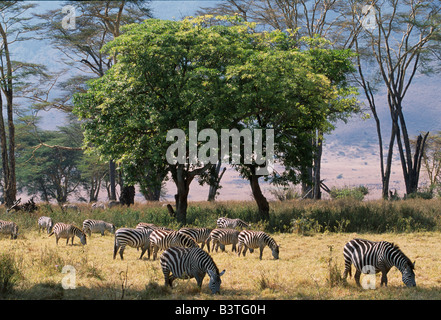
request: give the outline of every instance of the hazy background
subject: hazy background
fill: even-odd
[[[346,123],[340,122],[336,124],[336,129],[325,138],[321,174],[325,184],[329,187],[336,186],[349,186],[366,185],[369,189],[368,199],[380,198],[381,194],[381,185],[378,143],[374,119],[362,119],[360,115],[351,119]],[[422,131],[441,131],[441,108],[440,77],[418,76],[414,81],[404,101],[404,111],[410,136],[414,137]],[[14,59],[27,61],[42,64],[54,69],[62,67],[60,60],[60,51],[50,47],[49,42],[33,40],[14,44],[13,49]],[[155,18],[177,20],[189,15],[193,15],[200,7],[214,6],[218,1],[152,1],[150,6]],[[241,178],[234,169],[228,168],[221,182],[219,200],[251,200],[251,190],[247,181]],[[390,135],[389,112],[386,101],[386,92],[380,90],[376,98],[380,118],[382,122],[383,136],[387,144]],[[395,152],[390,186],[391,190],[396,189],[401,197],[404,192],[404,186],[398,153]],[[42,116],[41,126],[46,129],[54,129],[63,123],[64,117],[62,113],[54,110],[39,114]],[[208,186],[201,187],[195,180],[191,186],[189,200],[206,200],[208,193]],[[62,1],[36,1],[39,5],[37,11],[45,11],[49,9],[61,8]],[[175,184],[168,182],[166,199],[172,199],[175,192]],[[262,183],[265,195],[271,199],[268,189],[275,187]],[[427,180],[423,171],[420,186]],[[138,193],[135,201],[143,201],[143,197]],[[365,97],[360,93],[359,99],[362,103]]]

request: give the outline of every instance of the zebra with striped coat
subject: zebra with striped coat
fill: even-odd
[[[387,274],[394,265],[402,274],[402,280],[405,285],[409,287],[416,286],[414,270],[414,264],[395,244],[385,241],[376,242],[363,239],[353,239],[346,244],[343,251],[345,263],[345,268],[343,276],[345,282],[348,274],[351,276],[351,265],[354,264],[356,270],[354,278],[358,286],[360,286],[360,279],[361,273],[370,273],[370,271],[380,272],[382,273],[381,284],[387,286]]]
[[[239,233],[238,238],[238,255],[239,257],[243,249],[243,255],[244,257],[248,248],[252,254],[254,248],[260,248],[260,255],[259,257],[261,261],[264,247],[267,246],[272,250],[272,254],[275,259],[279,259],[279,247],[274,239],[270,236],[264,232],[260,231],[243,230]]]
[[[195,243],[201,243],[201,249],[203,249],[205,244],[207,244],[208,252],[210,252],[210,241],[209,237],[212,230],[213,229],[205,228],[182,228],[178,230],[180,231],[179,232],[191,237],[192,238],[197,242]]]
[[[46,229],[48,234],[51,232],[54,225],[52,218],[46,216],[42,216],[40,217],[39,217],[38,221],[39,233],[42,229]]]
[[[152,231],[144,228],[120,228],[115,232],[114,247],[113,259],[115,259],[118,249],[122,261],[125,248],[127,245],[134,248],[141,248],[141,254],[139,258],[141,260],[146,251],[148,251],[148,259],[150,259],[150,235]]]
[[[171,247],[163,252],[160,258],[160,263],[164,276],[165,286],[172,286],[173,281],[177,278],[184,279],[188,279],[195,278],[198,286],[201,289],[203,280],[206,274],[210,276],[209,287],[213,294],[220,292],[221,276],[225,273],[225,269],[220,274],[218,268],[209,254],[200,248],[193,247],[191,248]]]
[[[225,217],[221,217],[217,219],[217,227],[220,228],[229,228],[233,229],[238,228],[242,229],[251,227],[247,223],[240,219],[234,219]]]
[[[87,244],[86,239],[86,234],[79,228],[72,224],[67,224],[58,222],[54,226],[51,233],[50,232],[49,237],[55,234],[56,242],[57,246],[60,238],[66,238],[66,245],[68,244],[70,237],[71,239],[71,245],[73,245],[74,237],[76,236],[79,238],[82,245],[86,245]]]
[[[90,238],[92,232],[97,233],[101,233],[101,236],[104,236],[104,232],[107,230],[113,234],[115,233],[115,227],[113,224],[100,220],[87,219],[83,221],[83,232],[89,235]]]
[[[18,226],[15,222],[7,221],[0,220],[0,233],[5,234],[7,234],[11,236],[10,239],[17,239],[18,233]]]
[[[217,253],[219,246],[220,246],[222,251],[225,251],[225,245],[232,245],[232,252],[237,251],[236,246],[238,242],[238,236],[240,232],[240,231],[233,229],[214,229],[210,234],[209,239],[212,240],[212,251],[216,250]]]
[[[156,260],[158,250],[165,250],[171,247],[199,247],[193,238],[190,237],[177,231],[170,231],[158,229],[153,231],[150,235],[150,239],[153,252],[153,260]]]

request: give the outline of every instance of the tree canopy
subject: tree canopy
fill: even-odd
[[[351,69],[349,51],[337,51],[326,48],[326,44],[318,39],[302,39],[302,46],[291,31],[258,32],[255,24],[245,22],[237,17],[218,17],[206,16],[175,21],[149,19],[142,23],[125,26],[121,35],[105,46],[106,52],[117,57],[117,62],[103,77],[89,82],[89,88],[86,93],[78,94],[74,97],[74,112],[83,122],[86,146],[98,152],[103,159],[114,159],[123,166],[141,162],[153,170],[170,173],[177,187],[176,203],[178,221],[185,223],[189,186],[194,177],[209,169],[210,164],[203,163],[191,164],[188,160],[188,142],[186,164],[166,162],[166,152],[171,143],[166,140],[167,133],[175,128],[184,130],[189,140],[189,122],[197,121],[198,130],[209,128],[221,136],[221,129],[272,129],[277,132],[274,143],[275,156],[280,162],[293,169],[308,160],[308,154],[301,151],[308,146],[308,131],[319,127],[325,129],[330,126],[329,114],[339,115],[354,109],[355,103],[352,91],[335,78],[343,75]],[[136,183],[136,177],[127,176],[132,183]],[[198,141],[198,146],[203,146],[205,141]]]

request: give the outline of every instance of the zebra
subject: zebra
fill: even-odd
[[[232,245],[232,252],[237,251],[236,246],[238,242],[238,236],[240,232],[240,231],[233,229],[214,229],[210,234],[209,239],[212,240],[212,250],[213,252],[215,248],[216,249],[216,253],[220,245],[222,251],[225,251],[225,245]]]
[[[100,220],[87,219],[83,221],[83,232],[88,234],[90,238],[92,232],[97,232],[101,233],[101,236],[104,236],[104,232],[107,230],[113,234],[115,233],[115,227],[113,224]]]
[[[260,231],[243,230],[239,233],[238,238],[238,255],[239,257],[243,248],[243,255],[244,257],[248,248],[252,254],[253,250],[252,249],[260,248],[260,255],[259,257],[261,261],[264,247],[267,246],[272,250],[272,254],[275,259],[279,259],[279,247],[274,239],[270,236],[264,232]]]
[[[15,222],[7,221],[0,220],[0,233],[5,234],[9,234],[11,235],[11,239],[17,239],[18,233],[18,226]]]
[[[242,229],[251,227],[250,226],[250,225],[240,219],[234,219],[223,217],[221,217],[217,219],[217,227],[220,228],[229,228],[234,229],[238,227]]]
[[[196,247],[187,248],[175,247],[171,247],[163,252],[160,258],[160,263],[164,276],[165,286],[171,286],[175,278],[188,279],[195,278],[198,286],[201,290],[203,280],[207,272],[210,278],[209,287],[213,294],[220,293],[221,277],[225,272],[225,270],[219,273],[218,268],[210,255],[200,248]]]
[[[145,228],[152,231],[158,229],[170,231],[175,231],[172,229],[160,226],[154,225],[156,224],[150,223],[141,222],[137,224],[136,228]]]
[[[193,238],[196,242],[197,243],[201,243],[201,249],[203,249],[205,244],[207,244],[208,252],[210,252],[210,241],[209,237],[212,230],[213,229],[207,228],[190,228],[186,227],[188,228],[182,228],[177,231]]]
[[[40,218],[39,216],[38,223],[39,231],[40,233],[41,229],[46,229],[48,234],[51,232],[54,224],[52,218],[45,216],[41,216]]]
[[[53,226],[52,232],[48,235],[49,237],[55,234],[56,242],[57,246],[58,244],[59,238],[66,238],[66,246],[68,243],[70,238],[72,238],[71,243],[71,245],[73,245],[74,237],[76,236],[79,238],[82,245],[86,245],[87,244],[86,239],[86,234],[79,228],[72,224],[67,224],[59,222]]]
[[[156,229],[150,235],[150,239],[153,252],[153,260],[155,260],[157,256],[158,249],[165,250],[171,247],[199,247],[193,238],[190,237],[177,231],[171,231]]]
[[[141,259],[146,251],[148,251],[148,259],[150,259],[150,235],[152,231],[144,228],[119,228],[115,233],[113,259],[115,259],[118,249],[122,261],[125,248],[127,245],[134,248],[141,248],[141,254],[139,259]]]
[[[361,273],[368,273],[375,270],[375,273],[382,272],[381,285],[387,286],[387,274],[392,267],[394,266],[398,268],[402,274],[402,282],[408,287],[416,286],[414,270],[414,263],[401,251],[397,245],[386,241],[382,241],[376,242],[363,239],[354,239],[345,244],[343,252],[345,263],[345,268],[343,276],[345,282],[348,274],[351,276],[351,264],[354,264],[356,270],[354,278],[358,286],[360,286],[360,277]]]

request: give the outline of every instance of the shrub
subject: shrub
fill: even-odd
[[[333,187],[331,190],[330,195],[332,199],[352,198],[358,200],[362,201],[364,198],[368,193],[369,192],[367,187],[363,186],[357,186],[359,187],[355,187],[351,188],[349,187],[339,188]]]
[[[0,295],[5,295],[11,293],[15,285],[22,277],[21,273],[16,263],[14,256],[10,254],[6,253],[2,253],[0,256]]]

